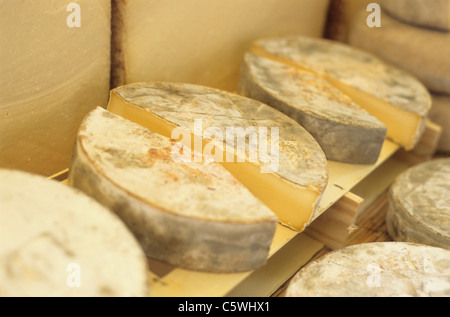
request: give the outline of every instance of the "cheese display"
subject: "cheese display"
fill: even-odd
[[[385,14],[381,14],[381,27],[377,28],[369,28],[366,23],[367,13],[362,10],[355,18],[349,31],[349,43],[354,46],[366,50],[375,54],[384,60],[405,70],[423,83],[430,91],[439,93],[450,94],[450,33],[423,28],[416,27],[396,20]],[[430,6],[433,1],[426,1]],[[396,3],[396,1],[387,1],[390,3]]]
[[[396,241],[401,241],[421,243],[440,247],[450,249],[450,159],[446,158],[442,159],[436,159],[411,167],[400,175],[391,186],[389,193],[389,206],[386,218],[386,223],[389,235]]]
[[[429,114],[429,119],[433,122],[437,124],[442,128],[442,132],[437,148],[438,151],[446,152],[450,152],[450,96],[433,94],[432,99],[433,104]]]
[[[74,1],[34,0],[32,1],[1,1],[0,26],[0,116],[0,167],[17,169],[49,176],[67,168],[78,127],[86,113],[95,106],[107,106],[110,80],[110,14],[111,8],[109,0],[84,0],[76,1],[77,6],[69,6]]]
[[[291,36],[287,37],[262,39],[255,42],[252,47],[253,53],[311,71],[325,78],[333,85],[349,96],[355,102],[387,126],[387,137],[398,143],[407,150],[414,148],[423,133],[425,120],[431,105],[431,99],[429,93],[422,83],[404,71],[394,66],[387,64],[372,54],[339,42],[302,36]]]
[[[294,277],[287,288],[286,297],[437,297],[450,296],[450,250],[417,244],[397,242],[375,242],[354,245],[333,251],[310,263],[301,269]]]
[[[277,0],[223,0],[207,1],[199,0],[181,1],[113,0],[113,86],[142,81],[174,81],[205,85],[230,91],[235,91],[242,56],[252,41],[263,36],[278,36],[295,33],[318,37],[322,35],[326,19],[329,0],[285,0],[281,2]]]
[[[427,28],[435,28],[441,30],[450,30],[450,0],[381,0],[379,2],[383,10],[385,10],[395,18],[414,25]]]
[[[75,189],[44,177],[15,170],[0,169],[0,289],[0,297],[70,297],[74,296],[91,297],[103,297],[120,296],[124,297],[147,296],[152,293],[149,289],[147,260],[144,253],[135,238],[119,218],[94,200]]]
[[[208,154],[228,170],[259,199],[277,215],[279,222],[295,230],[302,231],[314,216],[328,180],[327,160],[321,148],[311,135],[295,121],[275,109],[255,100],[231,93],[208,87],[183,83],[155,82],[157,83],[139,83],[122,86],[112,90],[108,110],[130,120],[138,123],[154,132],[173,139],[183,138],[179,143],[194,151]]]
[[[69,184],[80,189],[117,213],[136,236],[148,256],[175,265],[191,269],[218,272],[231,272],[255,269],[266,262],[277,223],[277,219],[273,212],[259,201],[220,164],[198,152],[200,160],[177,162],[173,153],[175,141],[158,134],[101,108],[97,108],[88,115],[80,128],[75,151],[69,174]]]
[[[248,52],[244,58],[238,90],[239,94],[258,100],[279,110],[299,122],[317,141],[322,148],[328,159],[343,162],[357,164],[372,164],[376,162],[385,139],[386,127],[339,90],[330,85],[326,80],[309,71],[283,64]]]

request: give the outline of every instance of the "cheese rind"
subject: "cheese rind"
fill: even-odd
[[[437,31],[423,28],[419,28],[397,21],[386,14],[381,14],[382,23],[380,28],[369,28],[366,22],[367,12],[361,11],[355,18],[349,32],[349,44],[377,55],[384,60],[405,70],[423,83],[430,91],[438,93],[450,94],[450,33]]]
[[[450,96],[433,94],[432,96],[433,104],[429,114],[429,119],[433,122],[439,125],[442,129],[442,131],[437,148],[438,151],[446,152],[450,152]]]
[[[405,22],[422,27],[437,28],[435,29],[450,31],[450,0],[435,0],[431,1],[427,0],[380,0],[380,4],[383,10],[385,10],[394,17]]]
[[[389,234],[394,240],[427,244],[448,249],[450,249],[450,159],[436,159],[414,166],[410,168],[399,176],[392,185],[389,192],[389,206],[386,218],[386,223]]]
[[[141,248],[132,234],[118,217],[89,197],[79,191],[57,182],[37,175],[14,170],[0,169],[0,230],[1,234],[0,245],[0,296],[65,297],[79,296],[88,297],[106,297],[115,296],[132,297],[149,295],[149,288],[147,260]]]
[[[234,94],[208,87],[181,83],[136,83],[112,89],[108,110],[147,127],[151,130],[171,138],[173,129],[182,128],[202,145],[196,150],[203,151],[212,144],[220,154],[217,160],[227,169],[258,198],[276,213],[280,222],[300,232],[313,219],[328,179],[328,171],[326,158],[321,148],[311,135],[296,122],[280,112],[258,101]],[[252,138],[250,133],[245,135],[246,148],[243,152],[238,150],[235,134],[227,134],[228,129],[241,128],[243,132],[252,127],[257,131],[266,130],[266,136],[259,134],[257,139]],[[272,150],[273,158],[277,161],[273,168],[266,162],[261,150],[261,137]],[[222,133],[222,139],[215,136],[208,137],[204,132],[213,129]],[[195,120],[201,120],[203,131],[195,131]],[[278,129],[278,137],[271,133],[272,128]]]
[[[373,242],[354,245],[330,252],[322,257],[309,263],[296,274],[287,288],[286,297],[435,297],[450,296],[450,250],[417,244],[396,242]]]
[[[277,223],[277,217],[219,164],[209,159],[201,162],[175,162],[172,155],[175,141],[151,132],[145,128],[115,115],[101,108],[97,108],[88,115],[80,128],[69,176],[69,184],[80,189],[117,213],[136,236],[148,256],[175,265],[191,269],[218,272],[233,272],[251,270],[263,265],[266,261]]]
[[[386,127],[340,91],[332,86],[324,79],[311,72],[280,63],[248,52],[244,57],[238,89],[239,94],[258,100],[279,110],[299,122],[316,140],[322,148],[328,159],[343,162],[357,164],[371,164],[377,161],[386,133]]]
[[[426,116],[431,105],[431,101],[429,93],[422,83],[401,69],[387,64],[372,54],[339,42],[300,36],[260,39],[253,44],[252,51],[257,54],[297,67],[311,71],[325,78],[333,85],[349,96],[354,101],[387,126],[387,136],[408,150],[413,148],[419,140],[424,130]]]
[[[70,28],[66,22],[72,12],[66,10],[71,1],[42,0],[38,1],[2,1],[0,19],[0,107],[0,167],[18,169],[47,176],[52,175],[68,167],[71,151],[78,127],[86,113],[96,106],[106,106],[108,98],[110,73],[110,13],[111,9],[109,0],[81,0],[76,3],[80,5],[81,27]]]

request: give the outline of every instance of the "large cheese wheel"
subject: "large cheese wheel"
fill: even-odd
[[[386,218],[387,228],[390,236],[395,240],[428,244],[445,248],[450,249],[450,158],[432,160],[412,167],[400,175],[391,186],[389,193],[389,206]]]
[[[423,245],[397,242],[373,242],[349,246],[329,253],[320,258],[309,263],[296,274],[287,288],[286,297],[435,297],[450,296],[450,250]]]
[[[375,54],[384,60],[397,66],[407,71],[423,83],[430,91],[439,93],[450,94],[450,32],[444,32],[417,27],[406,24],[396,20],[386,14],[381,14],[381,27],[371,28],[367,26],[367,12],[362,11],[355,18],[349,31],[349,43],[354,46],[365,50]]]
[[[56,296],[60,297],[77,296],[89,297],[94,296],[108,297],[113,296],[149,296],[147,261],[143,251],[134,237],[119,218],[109,210],[81,192],[63,184],[40,176],[15,170],[0,169],[0,295],[17,297],[28,296],[39,297]]]
[[[258,101],[235,94],[208,87],[183,83],[156,82],[152,83],[137,83],[118,87],[112,90],[108,110],[140,124],[155,132],[170,138],[177,139],[182,133],[182,140],[188,148],[211,155],[229,171],[259,199],[276,213],[281,223],[297,231],[302,231],[317,216],[316,211],[328,181],[328,165],[324,152],[314,138],[302,127],[297,122],[275,109]]]
[[[381,7],[394,17],[405,22],[416,25],[420,27],[433,28],[450,31],[450,0],[380,0]]]
[[[45,0],[11,1],[0,1],[0,154],[0,167],[14,168],[49,176],[68,167],[72,149],[78,127],[85,115],[96,106],[106,106],[108,98],[110,80],[110,14],[111,6],[109,0],[81,0],[76,2],[68,0]]]
[[[176,141],[151,132],[145,128],[98,107],[87,115],[81,126],[77,139],[73,160],[70,167],[69,184],[82,190],[118,214],[136,236],[148,256],[171,264],[190,269],[218,272],[233,272],[255,269],[263,265],[266,261],[277,223],[277,217],[256,198],[225,169],[218,163],[209,158],[196,153],[193,161],[177,161]]]

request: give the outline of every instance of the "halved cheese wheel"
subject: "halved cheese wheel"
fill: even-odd
[[[69,173],[69,184],[80,189],[117,213],[135,235],[148,256],[183,268],[217,272],[231,272],[251,270],[263,265],[266,261],[277,223],[277,217],[256,198],[225,169],[210,158],[205,157],[197,162],[178,162],[176,158],[176,143],[168,138],[151,132],[147,129],[101,108],[97,108],[86,117],[79,130],[74,154]]]
[[[328,180],[328,170],[326,157],[316,140],[302,127],[291,118],[263,103],[235,94],[207,87],[182,83],[170,83],[137,83],[119,87],[112,90],[108,110],[130,120],[138,123],[159,134],[176,139],[181,135],[185,146],[195,151],[213,156],[216,161],[220,163],[258,198],[276,214],[281,223],[297,231],[302,231],[313,219]]]
[[[147,260],[144,253],[133,235],[118,217],[93,199],[75,189],[53,180],[16,170],[0,169],[0,295],[16,297],[69,297],[73,296],[92,297],[100,296],[105,297],[118,296],[125,297],[146,296],[150,294],[149,286]]]
[[[388,64],[371,54],[343,43],[324,39],[301,36],[262,39],[253,43],[252,52],[297,67],[311,71],[321,76],[350,97],[354,101],[387,126],[387,137],[399,144],[407,150],[414,148],[424,131],[426,117],[431,105],[431,98],[429,93],[422,83],[408,73],[394,66]]]
[[[417,244],[397,242],[374,242],[354,245],[333,251],[311,262],[301,269],[294,277],[287,288],[286,297],[435,297],[450,296],[450,250]]]

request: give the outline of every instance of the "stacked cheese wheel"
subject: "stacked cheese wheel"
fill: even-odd
[[[435,0],[431,1],[419,0],[386,0],[381,2],[382,13],[381,18],[381,27],[369,28],[366,22],[368,13],[364,11],[357,15],[350,28],[348,41],[352,45],[374,53],[389,62],[408,71],[419,79],[432,92],[433,104],[428,117],[442,127],[443,131],[438,147],[440,151],[450,152],[450,20],[450,0]]]

